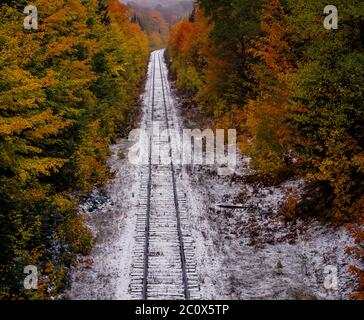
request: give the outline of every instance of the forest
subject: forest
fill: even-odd
[[[109,153],[108,146],[118,136],[125,134],[131,123],[140,91],[139,84],[144,75],[149,52],[147,38],[138,25],[131,24],[127,7],[116,1],[93,0],[89,1],[71,0],[33,0],[39,11],[39,28],[36,32],[23,30],[24,8],[29,1],[9,1],[0,7],[0,217],[0,298],[10,299],[21,298],[44,299],[63,290],[67,284],[67,268],[74,263],[77,254],[86,254],[91,250],[93,239],[82,218],[77,213],[77,201],[93,189],[103,184],[110,174],[105,163]],[[23,270],[25,265],[37,265],[42,274],[36,294],[26,293],[22,284],[24,277]]]
[[[292,219],[298,216],[313,216],[326,221],[341,223],[352,222],[363,224],[364,210],[364,2],[335,0],[329,3],[336,6],[340,15],[338,29],[326,30],[323,25],[327,0],[281,0],[261,1],[199,0],[190,18],[182,20],[173,26],[168,45],[168,53],[172,70],[175,76],[177,87],[186,97],[191,118],[200,115],[200,123],[217,128],[238,128],[240,152],[250,155],[256,175],[254,179],[267,185],[275,185],[295,176],[305,177],[307,184],[303,195],[292,194],[282,209],[282,214]],[[354,229],[359,245],[355,254],[360,260],[364,255],[363,245],[364,235],[362,229]],[[361,272],[361,289],[364,284],[364,276]]]
[[[130,9],[130,13],[132,16],[131,22],[139,24],[141,28],[146,34],[149,40],[149,45],[152,50],[163,48],[167,46],[171,26],[180,20],[181,18],[188,17],[192,10],[193,6],[192,1],[180,1],[163,4],[153,4],[149,1],[145,2],[132,1],[128,1],[127,4]]]
[[[307,182],[303,194],[291,194],[279,212],[288,220],[311,216],[323,222],[349,226],[355,236],[357,246],[351,250],[354,257],[362,261],[364,252],[364,185],[364,2],[360,0],[330,0],[339,9],[338,29],[324,29],[326,0],[219,0],[177,1],[173,3],[147,5],[138,1],[124,4],[116,0],[33,0],[39,11],[39,30],[25,30],[23,9],[29,4],[27,0],[7,1],[0,3],[0,299],[47,299],[60,296],[70,284],[70,268],[78,263],[78,256],[90,254],[95,241],[82,215],[78,214],[78,204],[94,190],[103,186],[112,176],[106,162],[110,154],[109,146],[121,137],[127,137],[138,115],[138,102],[151,51],[166,47],[166,57],[179,96],[183,97],[186,115],[198,121],[202,128],[237,129],[240,153],[250,157],[254,175],[248,178],[263,186],[275,186],[293,178],[302,177]],[[23,289],[24,269],[28,265],[37,265],[40,276],[38,290],[31,292]],[[364,271],[353,267],[352,272],[358,277],[358,287],[351,299],[364,299]]]
[[[189,20],[182,20],[173,27],[168,46],[171,67],[175,74],[177,87],[191,97],[191,108],[196,106],[204,116],[202,121],[224,128],[238,127],[239,142],[242,152],[250,154],[259,179],[267,184],[277,184],[291,176],[304,174],[311,182],[307,189],[307,194],[294,211],[303,214],[307,213],[320,215],[324,218],[350,221],[362,218],[364,201],[363,192],[364,155],[363,151],[364,133],[363,115],[364,73],[364,4],[359,1],[334,1],[340,12],[340,26],[338,30],[326,30],[323,26],[325,1],[218,1],[201,0]]]

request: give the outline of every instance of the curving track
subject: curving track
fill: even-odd
[[[187,200],[181,184],[181,168],[173,163],[169,165],[155,165],[151,163],[155,153],[150,139],[148,152],[149,164],[140,166],[141,185],[140,187],[137,217],[136,234],[130,289],[133,299],[161,299],[165,300],[170,299],[200,299],[199,286],[194,253],[194,242],[189,229],[188,220]],[[167,76],[167,69],[163,57],[164,50],[152,52],[149,65],[148,80],[146,86],[148,96],[144,102],[146,107],[142,128],[152,130],[153,121],[159,121],[160,130],[169,130],[179,127],[175,119],[171,93]],[[170,139],[159,143],[159,148],[169,149],[172,154],[172,147]]]

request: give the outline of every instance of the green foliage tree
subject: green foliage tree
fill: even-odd
[[[363,104],[364,94],[364,54],[363,29],[364,7],[362,1],[332,1],[339,11],[339,30],[327,30],[322,28],[324,1],[287,1],[291,16],[290,22],[293,29],[292,38],[299,68],[297,72],[292,76],[291,85],[293,90],[291,101],[301,112],[296,113],[292,124],[300,136],[305,138],[305,142],[299,146],[300,153],[304,158],[310,169],[309,174],[310,179],[320,182],[329,192],[324,198],[331,199],[323,213],[331,215],[341,219],[353,216],[359,216],[364,213],[363,209],[357,209],[363,206],[363,186],[364,108]]]

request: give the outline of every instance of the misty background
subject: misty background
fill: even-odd
[[[190,3],[192,8],[192,6],[193,0],[187,1],[189,0],[184,1],[174,0],[134,0],[130,1],[126,0],[121,0],[121,2],[126,3],[133,3],[143,7],[154,8],[158,6],[159,5],[163,7],[177,5],[175,4],[182,3]]]
[[[118,0],[129,7],[129,11],[131,22],[138,24],[148,37],[149,43],[149,47],[154,50],[166,47],[168,42],[169,34],[173,26],[181,20],[185,18],[185,19],[190,17],[193,10],[193,0],[130,0],[132,1],[124,0]]]

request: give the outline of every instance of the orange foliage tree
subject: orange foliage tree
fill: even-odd
[[[246,132],[244,145],[253,157],[253,163],[264,180],[271,183],[278,183],[287,177],[290,159],[287,153],[292,147],[294,142],[293,133],[288,122],[292,113],[291,106],[289,102],[290,92],[287,81],[294,70],[293,64],[290,58],[290,45],[288,41],[289,27],[284,10],[279,0],[274,0],[262,6],[261,29],[264,34],[251,42],[251,48],[247,51],[254,57],[260,59],[261,63],[252,66],[251,71],[257,80],[258,85],[257,89],[258,95],[247,103],[246,118]]]

